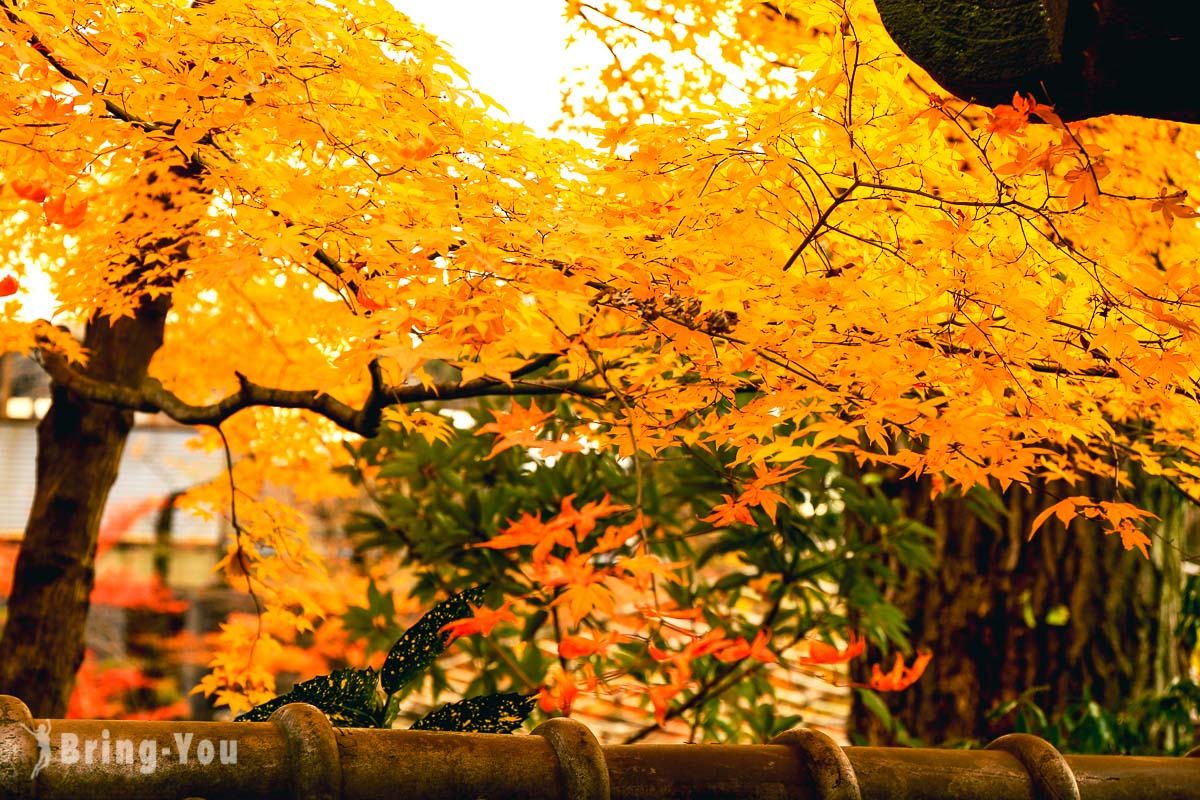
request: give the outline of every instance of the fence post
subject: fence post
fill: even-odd
[[[542,736],[549,742],[558,760],[560,769],[566,785],[565,800],[610,800],[611,794],[608,770],[602,748],[593,733],[583,723],[566,718],[554,718],[534,728],[533,735]]]
[[[1028,772],[1037,800],[1080,800],[1080,794],[1076,777],[1062,754],[1045,739],[1029,734],[1015,733],[999,737],[988,744],[986,749],[1006,752],[1017,758]]]
[[[861,791],[852,765],[844,749],[826,734],[811,729],[795,728],[778,735],[771,740],[771,744],[786,745],[792,749],[803,766],[819,800],[861,800]]]
[[[289,795],[296,800],[341,800],[342,774],[339,749],[332,724],[322,712],[313,706],[299,703],[284,705],[272,714],[269,721],[280,729],[285,740],[284,769],[288,777]]]

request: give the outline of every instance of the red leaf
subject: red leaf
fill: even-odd
[[[370,311],[378,311],[386,309],[388,307],[371,297],[361,286],[357,291],[356,298],[363,309]]]
[[[19,287],[17,279],[12,275],[7,275],[2,279],[0,279],[0,297],[4,297],[12,295],[17,292]]]
[[[65,193],[46,201],[43,205],[43,209],[47,223],[61,225],[65,228],[74,228],[79,226],[86,217],[88,203],[86,199],[69,211],[66,208],[66,197]]]
[[[41,181],[36,182],[18,180],[10,181],[10,185],[15,193],[23,199],[38,203],[42,203],[48,195],[48,187],[46,183]]]

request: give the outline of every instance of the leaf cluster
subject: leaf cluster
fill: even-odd
[[[1195,720],[1200,713],[1200,686],[1188,677],[1174,681],[1161,691],[1151,691],[1130,699],[1119,708],[1106,708],[1085,694],[1056,715],[1047,711],[1037,702],[1037,695],[1050,691],[1048,686],[1031,687],[1016,698],[998,705],[987,714],[989,722],[1007,722],[1016,732],[1031,733],[1045,738],[1063,752],[1116,755],[1183,755],[1193,746]]]
[[[471,616],[473,607],[483,605],[486,587],[478,586],[458,592],[435,606],[403,634],[391,648],[380,670],[347,668],[301,682],[290,691],[264,703],[237,717],[237,721],[267,721],[277,709],[291,703],[307,703],[319,708],[336,727],[392,727],[398,708],[399,692],[428,668],[445,649],[449,636],[442,630],[448,623]],[[534,700],[531,696],[505,693],[470,698],[435,709],[411,724],[411,729],[497,733],[510,733],[523,722],[533,708]]]
[[[837,680],[832,673],[798,664],[794,656],[813,640],[857,629],[881,645],[905,646],[905,622],[883,596],[883,588],[898,577],[887,562],[918,570],[930,567],[929,530],[906,518],[878,486],[849,476],[828,461],[816,459],[754,498],[769,505],[747,506],[741,520],[715,523],[702,515],[763,478],[754,468],[735,464],[732,451],[701,447],[672,450],[653,460],[622,458],[609,451],[595,449],[544,457],[534,441],[495,452],[485,429],[494,412],[486,403],[451,411],[457,423],[448,436],[431,439],[402,425],[385,424],[377,438],[348,446],[355,460],[345,471],[370,499],[347,527],[363,559],[398,555],[416,575],[415,592],[426,597],[484,579],[508,597],[518,598],[516,622],[462,644],[476,662],[475,677],[465,693],[494,692],[509,685],[542,690],[543,710],[570,712],[560,701],[563,687],[652,707],[658,719],[638,733],[677,718],[686,719],[697,738],[728,741],[763,740],[795,723],[794,715],[763,712],[763,700],[774,695],[773,669],[797,670]],[[583,536],[547,545],[521,544],[513,531],[530,529],[534,518],[548,531],[565,516],[564,496],[574,510],[612,507]],[[370,642],[378,642],[377,611],[352,608],[343,620],[348,630]],[[585,566],[573,584],[556,584],[543,564],[568,563],[575,558]],[[579,614],[570,593],[602,572],[605,576],[590,604]],[[848,513],[887,532],[868,541],[847,523]],[[662,573],[638,576],[620,570],[627,563],[663,565]],[[679,661],[662,660],[662,652],[686,656],[689,681],[679,684]],[[723,660],[722,653],[751,652],[749,640],[764,644],[757,657]],[[549,446],[559,440],[560,428],[551,420],[539,434]],[[435,691],[447,687],[435,664],[431,672]],[[603,593],[611,589],[617,599],[606,606]]]

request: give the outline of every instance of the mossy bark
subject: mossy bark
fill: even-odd
[[[986,105],[1009,103],[1014,93],[1032,94],[1038,101],[1053,105],[1065,121],[1113,114],[1123,114],[1191,123],[1200,122],[1200,90],[1195,83],[1174,78],[1191,73],[1200,33],[1200,13],[1193,4],[1121,0],[875,0],[886,29],[896,44],[946,91],[962,99]]]

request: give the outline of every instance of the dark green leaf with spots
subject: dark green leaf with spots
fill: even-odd
[[[237,721],[266,721],[275,710],[289,703],[300,702],[311,704],[325,713],[335,727],[379,727],[383,708],[382,701],[377,691],[380,675],[373,669],[347,669],[336,670],[330,675],[316,677],[298,684],[289,692],[260,705],[236,718]]]
[[[501,693],[472,698],[444,706],[427,714],[409,727],[413,730],[430,730],[508,734],[520,725],[532,711],[536,697],[512,693]]]
[[[383,688],[388,695],[393,694],[430,666],[445,649],[447,634],[440,631],[447,623],[473,616],[472,605],[478,607],[483,605],[486,586],[478,586],[457,593],[436,606],[403,634],[390,650],[380,673]]]

